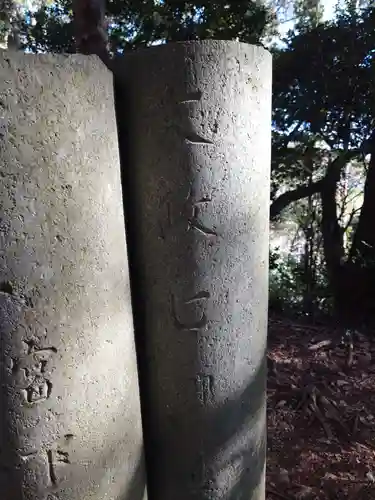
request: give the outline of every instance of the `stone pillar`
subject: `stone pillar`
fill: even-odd
[[[141,500],[146,490],[143,469],[141,421],[121,189],[117,131],[114,108],[112,76],[97,57],[36,55],[0,52],[0,373],[1,381],[0,420],[0,497],[7,500]]]
[[[262,48],[233,42],[205,41],[171,44],[133,53],[118,62],[123,92],[126,97],[119,112],[120,122],[128,120],[129,167],[127,171],[128,185],[129,226],[138,274],[134,274],[139,346],[142,370],[141,394],[147,413],[145,424],[150,496],[158,500],[225,499],[259,500],[264,498],[266,343],[268,289],[268,250],[271,123],[271,55]]]

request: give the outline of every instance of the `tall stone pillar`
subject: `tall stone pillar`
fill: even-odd
[[[169,44],[133,53],[118,62],[122,76],[122,89],[125,99],[119,112],[120,122],[130,124],[127,131],[128,167],[126,172],[129,228],[134,254],[136,314],[142,373],[141,393],[146,413],[145,425],[150,497],[159,500],[182,500],[201,499],[260,500],[264,498],[265,436],[266,329],[267,324],[269,192],[271,125],[271,55],[262,48],[233,42],[206,41],[202,42]]]
[[[0,52],[0,343],[0,497],[6,500],[141,500],[145,491],[142,451],[142,433],[125,236],[112,76],[97,57],[36,55]]]

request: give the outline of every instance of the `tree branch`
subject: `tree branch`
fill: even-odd
[[[347,151],[338,156],[337,156],[327,168],[326,175],[317,182],[306,185],[300,186],[297,188],[286,192],[282,194],[273,201],[270,207],[270,217],[272,221],[291,203],[307,197],[322,191],[327,182],[338,182],[340,178],[342,168],[344,167],[346,163],[356,156],[357,151]]]
[[[317,193],[321,191],[324,182],[324,178],[316,182],[306,185],[300,186],[297,188],[286,192],[282,194],[273,201],[270,207],[270,217],[272,221],[291,203],[307,197]]]

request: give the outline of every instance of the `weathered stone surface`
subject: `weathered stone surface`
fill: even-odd
[[[0,495],[2,500],[140,500],[145,492],[140,411],[120,179],[117,132],[113,100],[112,77],[97,57],[36,55],[0,52],[0,364],[1,373],[0,442]]]
[[[144,403],[147,410],[145,435],[148,457],[152,498],[163,500],[205,499],[260,500],[264,497],[265,437],[265,370],[268,276],[269,189],[271,129],[271,55],[264,49],[233,42],[207,41],[201,42],[171,44],[134,53],[117,62],[126,98],[118,111],[121,124],[129,123],[127,144],[130,166],[125,175],[128,180],[129,231],[132,239],[133,264],[140,270],[136,280],[136,312],[139,330]]]

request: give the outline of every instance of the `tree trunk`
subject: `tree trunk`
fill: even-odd
[[[108,41],[107,28],[105,18],[105,0],[73,0],[73,6],[76,48],[77,52],[88,55],[93,54],[98,55],[105,65],[109,65],[110,61],[110,57],[108,49]]]
[[[336,314],[340,314],[342,297],[341,296],[340,277],[344,254],[342,231],[338,221],[336,196],[337,184],[340,178],[341,169],[332,169],[325,178],[322,190],[321,189],[322,214],[321,227],[323,239],[323,248],[330,286],[334,299],[334,306]]]
[[[322,229],[324,245],[324,252],[332,291],[334,296],[335,312],[346,326],[351,326],[363,321],[367,322],[373,319],[375,300],[375,232],[373,228],[375,209],[375,132],[371,139],[371,158],[365,184],[364,200],[358,225],[351,250],[349,259],[347,263],[343,264],[344,252],[342,232],[337,219],[336,196],[336,188],[338,177],[327,178],[321,193],[323,210]]]
[[[307,314],[311,317],[313,316],[313,290],[314,286],[313,265],[314,227],[313,228],[314,218],[314,204],[311,194],[308,198],[308,219],[307,224],[304,230],[305,243],[304,248],[304,282],[305,286],[303,295],[304,311]],[[309,176],[309,185],[313,184],[312,175]]]
[[[364,194],[364,200],[361,211],[357,228],[350,253],[350,257],[348,265],[350,272],[347,277],[347,281],[346,288],[349,292],[355,290],[355,295],[351,294],[354,301],[352,305],[354,315],[361,317],[365,322],[373,322],[375,315],[375,232],[374,227],[375,205],[375,130],[370,140],[370,152],[371,156],[365,183]]]
[[[309,182],[308,184],[300,186],[292,190],[286,192],[277,197],[271,204],[270,209],[270,216],[271,220],[276,219],[280,213],[292,203],[317,193],[320,193],[326,184],[326,179],[331,177],[340,178],[341,171],[348,161],[356,155],[356,152],[352,151],[347,151],[342,153],[327,167],[327,172],[325,177],[315,182]]]
[[[375,206],[375,132],[374,130],[370,142],[370,152],[371,156],[368,169],[364,190],[364,199],[360,215],[358,224],[350,253],[351,260],[354,262],[359,261],[368,266],[370,263],[372,268],[375,263],[375,232],[374,228]]]

